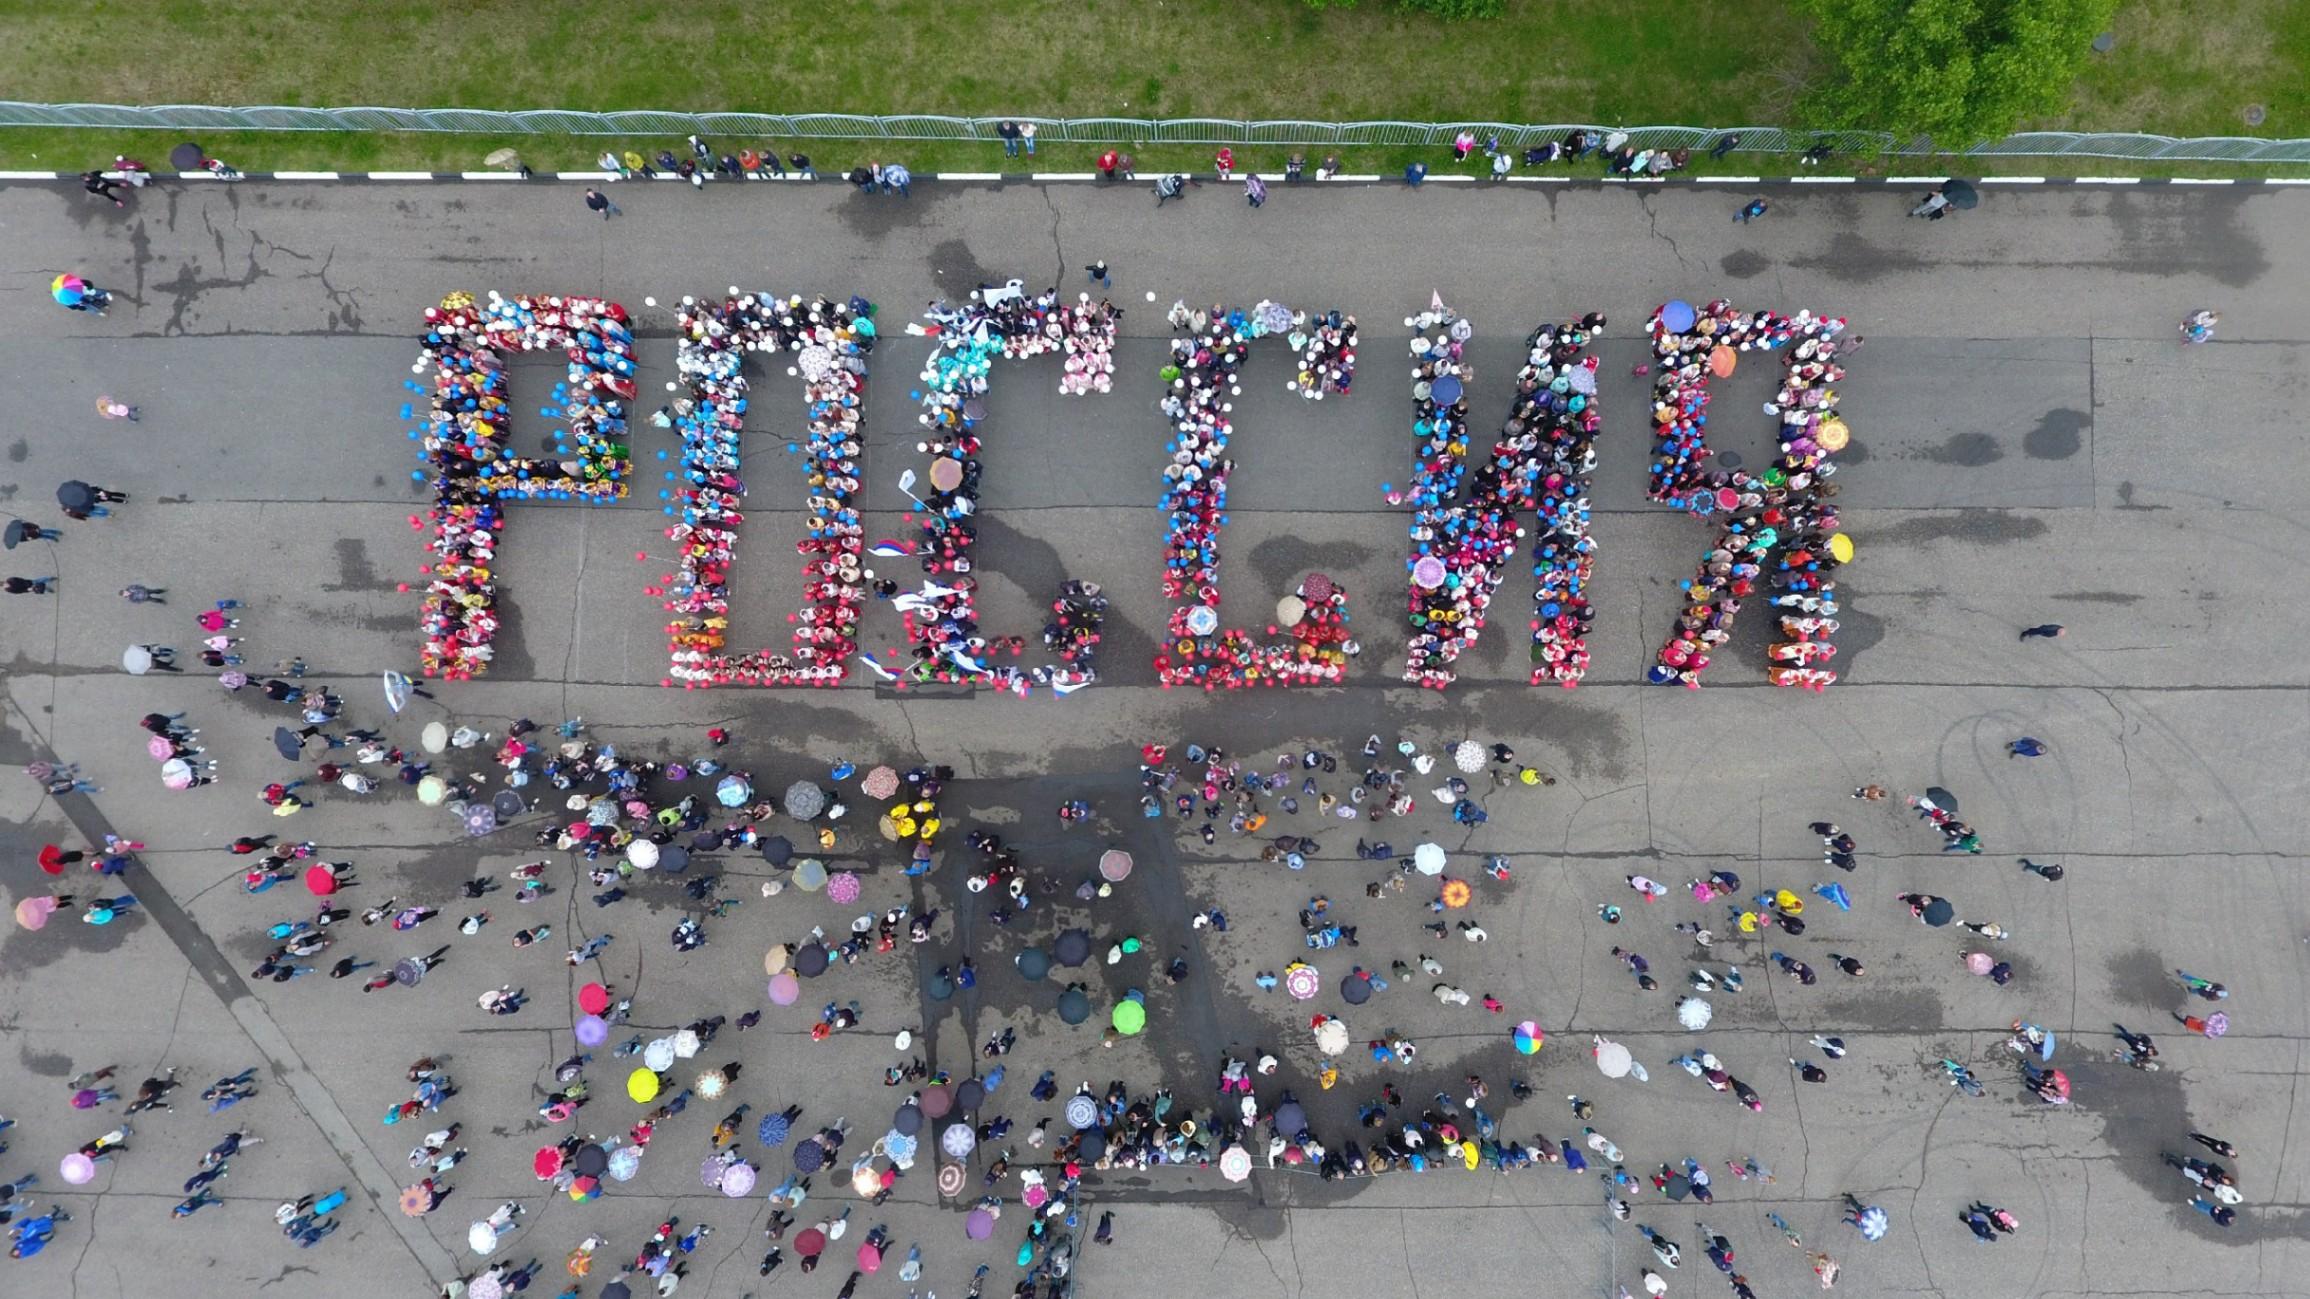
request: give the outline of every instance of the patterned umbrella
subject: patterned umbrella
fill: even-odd
[[[1240,1182],[1246,1180],[1252,1171],[1252,1159],[1247,1149],[1239,1145],[1227,1147],[1220,1156],[1219,1165],[1223,1177],[1230,1182]]]
[[[899,785],[898,774],[889,766],[877,766],[864,777],[861,788],[869,797],[879,800],[888,799],[895,793]]]
[[[1472,774],[1482,770],[1486,762],[1486,752],[1481,745],[1472,740],[1462,740],[1454,747],[1453,756],[1455,764],[1462,772]]]
[[[1090,1128],[1098,1124],[1099,1112],[1097,1102],[1088,1094],[1078,1093],[1068,1099],[1065,1106],[1065,1118],[1077,1131]]]
[[[861,878],[854,872],[844,871],[830,875],[827,881],[826,894],[829,900],[845,905],[857,902],[862,892]]]
[[[636,1175],[641,1161],[642,1149],[632,1146],[623,1146],[610,1153],[606,1171],[613,1180],[627,1181]]]
[[[969,1124],[958,1122],[947,1127],[941,1135],[940,1148],[948,1155],[958,1159],[968,1156],[975,1147],[976,1141],[975,1132]]]
[[[730,1198],[742,1198],[755,1189],[757,1174],[753,1166],[743,1161],[732,1165],[725,1171],[720,1183],[720,1189],[723,1195]]]
[[[433,1192],[422,1183],[404,1188],[398,1198],[399,1209],[407,1216],[416,1217],[425,1215],[431,1209],[433,1201]]]
[[[1119,849],[1110,849],[1102,854],[1098,864],[1099,873],[1103,879],[1113,882],[1119,882],[1127,878],[1131,872],[1133,861],[1132,855]]]
[[[787,813],[795,819],[806,821],[818,816],[825,806],[825,796],[822,789],[809,781],[797,781],[788,787],[783,796],[783,805]]]
[[[1320,976],[1315,967],[1296,961],[1285,970],[1285,986],[1290,995],[1296,1000],[1307,1000],[1315,996],[1320,988]]]
[[[774,1148],[785,1143],[790,1133],[790,1121],[783,1112],[768,1114],[758,1122],[757,1138],[764,1146]]]

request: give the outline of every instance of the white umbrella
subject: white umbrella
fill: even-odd
[[[487,1255],[494,1252],[498,1244],[498,1232],[488,1221],[474,1221],[469,1228],[468,1239],[469,1246],[476,1254]]]
[[[685,1027],[672,1037],[672,1049],[676,1057],[684,1059],[694,1057],[700,1048],[701,1043],[697,1033]]]
[[[1708,1026],[1713,1017],[1713,1008],[1709,1002],[1696,997],[1685,997],[1679,1001],[1676,1008],[1679,1023],[1688,1030],[1698,1031]]]
[[[1229,1147],[1220,1155],[1219,1166],[1223,1177],[1230,1182],[1240,1182],[1248,1178],[1252,1170],[1252,1161],[1248,1150],[1239,1145]]]
[[[1349,1048],[1349,1030],[1345,1022],[1335,1017],[1326,1020],[1315,1032],[1315,1039],[1319,1048],[1327,1055],[1343,1055]]]
[[[1446,863],[1446,854],[1440,845],[1431,842],[1421,844],[1415,849],[1414,858],[1415,867],[1422,875],[1433,876],[1441,873]]]
[[[124,670],[133,675],[146,675],[154,665],[154,657],[148,649],[140,645],[132,645],[124,650],[122,656],[122,665]]]
[[[636,868],[647,870],[657,865],[660,858],[659,846],[653,841],[646,839],[635,839],[627,845],[626,855]]]
[[[1633,1063],[1633,1057],[1626,1047],[1618,1043],[1595,1037],[1594,1055],[1599,1071],[1609,1078],[1625,1077],[1629,1072]]]
[[[675,1057],[673,1038],[662,1037],[651,1041],[644,1047],[643,1062],[645,1066],[657,1072],[664,1072],[672,1067]]]
[[[441,754],[449,743],[449,733],[445,724],[438,720],[427,723],[421,730],[420,745],[425,752],[433,754]]]
[[[1472,740],[1463,740],[1455,746],[1453,753],[1454,762],[1462,772],[1472,774],[1482,770],[1485,766],[1487,754],[1483,747]]]

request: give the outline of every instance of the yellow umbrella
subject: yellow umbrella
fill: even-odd
[[[655,1072],[647,1068],[638,1068],[629,1075],[626,1085],[626,1089],[630,1098],[637,1103],[646,1103],[654,1098],[660,1090],[660,1080]]]
[[[1815,440],[1823,448],[1833,452],[1844,449],[1849,443],[1850,433],[1848,425],[1839,417],[1833,416],[1821,422],[1815,433]]]
[[[1854,544],[1848,535],[1840,532],[1832,535],[1828,542],[1829,553],[1840,563],[1849,562],[1854,554]]]

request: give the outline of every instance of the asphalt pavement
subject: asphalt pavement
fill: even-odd
[[[908,200],[838,185],[620,186],[607,224],[553,183],[159,183],[118,211],[72,186],[0,185],[0,507],[66,538],[8,551],[7,573],[61,577],[59,594],[6,597],[0,761],[77,760],[101,790],[50,800],[30,780],[0,782],[0,872],[12,901],[45,887],[37,846],[117,832],[146,843],[141,916],[0,938],[0,1180],[33,1170],[74,1217],[41,1256],[0,1272],[25,1294],[422,1293],[475,1263],[464,1226],[503,1199],[531,1206],[504,1258],[559,1260],[595,1230],[628,1255],[667,1213],[715,1226],[685,1294],[832,1294],[845,1269],[755,1277],[765,1205],[708,1192],[689,1163],[719,1108],[699,1101],[635,1182],[588,1206],[549,1202],[528,1168],[580,976],[557,959],[581,935],[616,932],[604,969],[659,1030],[761,1005],[763,950],[851,917],[820,896],[762,897],[760,859],[721,864],[742,904],[688,955],[669,948],[684,900],[669,884],[597,911],[581,876],[531,911],[495,894],[481,935],[399,945],[366,930],[339,946],[367,958],[455,944],[415,990],[250,981],[265,928],[309,901],[253,896],[224,846],[237,834],[292,833],[359,864],[358,908],[395,896],[460,911],[456,884],[519,864],[549,810],[481,840],[397,787],[274,821],[258,798],[285,713],[198,670],[131,678],[122,648],[162,642],[191,656],[194,612],[236,597],[253,667],[300,654],[362,724],[384,724],[379,672],[414,667],[423,507],[402,409],[421,313],[451,290],[606,295],[636,316],[645,408],[673,377],[670,306],[729,288],[862,295],[882,321],[866,405],[869,534],[895,537],[923,350],[899,325],[933,299],[1012,278],[1085,289],[1083,266],[1113,265],[1125,314],[1111,394],[1062,397],[1054,360],[1000,374],[986,431],[981,604],[992,630],[1032,635],[1063,577],[1098,580],[1113,598],[1103,680],[1067,699],[843,689],[759,694],[662,686],[665,432],[637,425],[633,499],[599,510],[516,506],[501,556],[508,624],[487,680],[439,687],[388,728],[404,744],[436,716],[498,732],[575,716],[622,749],[689,755],[711,725],[736,734],[729,753],[772,789],[846,761],[950,763],[952,833],[983,827],[1023,844],[1044,911],[997,929],[952,865],[918,881],[856,824],[841,851],[873,868],[860,909],[940,908],[942,938],[840,971],[825,998],[859,999],[863,1022],[811,1042],[811,998],[714,1047],[748,1066],[736,1095],[872,1135],[901,1093],[875,1085],[900,1028],[964,1071],[989,1033],[1016,1026],[1017,1090],[1039,1070],[1209,1103],[1222,1050],[1272,1047],[1283,1079],[1343,1136],[1384,1076],[1415,1099],[1482,1073],[1517,1136],[1578,1136],[1569,1092],[1634,1166],[1756,1156],[1771,1185],[1719,1178],[1717,1203],[1665,1205],[1648,1190],[1635,1216],[1686,1244],[1671,1293],[1722,1293],[1694,1222],[1725,1231],[1764,1296],[1816,1283],[1764,1219],[1775,1211],[1845,1264],[1840,1288],[1947,1295],[2304,1294],[2310,1162],[2294,1158],[2305,1038],[2310,672],[2289,590],[2308,560],[2299,431],[2310,414],[2310,343],[2299,324],[2310,194],[2221,188],[1989,189],[1980,208],[1936,224],[1904,217],[1910,198],[1830,184],[1769,190],[1772,210],[1737,226],[1726,187],[1272,186],[1249,210],[1231,185],[1157,208],[1146,185],[918,183]],[[1822,696],[1769,688],[1746,635],[1698,693],[1643,685],[1701,526],[1643,500],[1646,312],[1666,297],[1849,317],[1844,411],[1856,432],[1837,481],[1859,557],[1840,576],[1842,681]],[[1596,479],[1598,619],[1589,681],[1575,692],[1525,686],[1525,590],[1512,578],[1448,693],[1402,687],[1404,534],[1380,487],[1410,471],[1403,321],[1439,293],[1477,327],[1479,427],[1501,410],[1529,328],[1601,310],[1609,316]],[[1241,1187],[1196,1170],[1092,1174],[1088,1201],[1117,1214],[1117,1243],[1089,1249],[1078,1293],[1268,1299],[1359,1288],[1414,1297],[1636,1292],[1648,1254],[1601,1189],[1561,1170],[1321,1181],[1264,1169]],[[1256,352],[1236,414],[1225,606],[1247,623],[1312,568],[1351,592],[1363,653],[1344,688],[1205,697],[1156,687],[1163,309],[1270,297],[1362,323],[1356,390],[1303,403],[1283,389],[1287,357]],[[1488,824],[1380,827],[1397,846],[1438,838],[1464,870],[1493,853],[1473,911],[1492,936],[1438,944],[1416,888],[1366,899],[1353,825],[1303,873],[1138,816],[1140,745],[1192,740],[1262,757],[1319,746],[1357,768],[1365,736],[1511,744],[1557,782],[1487,794]],[[1315,955],[1326,989],[1355,964],[1435,956],[1500,1016],[1426,997],[1414,976],[1351,1015],[1358,1038],[1398,1028],[1423,1044],[1419,1067],[1382,1073],[1352,1052],[1336,1090],[1318,1089],[1307,1006],[1259,991],[1255,973],[1302,955],[1296,913],[1327,894],[1362,937]],[[1870,973],[1803,989],[1683,894],[1643,907],[1621,878],[1715,869],[1800,891],[1833,876],[1807,823],[1840,820],[1862,842],[1851,911],[1788,943],[1855,954]],[[1156,1024],[1105,1050],[1001,966],[1021,945],[1079,922],[1146,936],[1193,973],[1170,987],[1148,966],[1090,971],[1109,991],[1148,981]],[[733,643],[783,645],[804,489],[783,447],[800,414],[791,380],[767,374]],[[118,1114],[72,1110],[62,1081],[106,1063],[132,1081],[165,1061],[197,1086],[256,1065],[263,1090],[211,1120],[196,1100],[137,1120],[130,1152],[68,1189],[56,1161]],[[471,1154],[440,1211],[394,1210],[413,1132],[380,1124],[413,1058],[446,1058]],[[958,1297],[972,1268],[1015,1281],[1016,1218],[992,1243],[914,1174],[854,1224],[922,1242],[922,1286]],[[1686,941],[1671,924],[1714,921],[1748,983],[1703,1035],[1677,1030]],[[2159,1155],[2208,1130],[2231,1141],[2246,1202],[2235,1226],[2200,1217]],[[1911,889],[1997,921],[2018,978],[2001,989],[1963,970],[1964,931],[1918,927],[1893,899]],[[170,794],[135,719],[184,709],[220,764],[217,786]],[[1904,809],[1847,795],[1876,782],[1958,794],[1988,849],[1947,856]],[[2035,1103],[2000,1045],[2017,1018],[2052,1027],[2077,1103]],[[178,1184],[234,1118],[264,1136],[218,1189],[226,1204],[174,1222]],[[1713,427],[1754,463],[1769,454],[1765,378],[1731,380]],[[272,1205],[349,1186],[347,1228],[311,1251],[272,1226]],[[2227,983],[2233,1028],[2218,1041],[2182,1029],[2178,966]],[[1664,1063],[1697,1041],[1763,1094],[1751,1115]],[[1117,897],[1085,905],[1070,888],[1103,845],[1139,856]],[[80,477],[132,494],[110,519],[69,523],[54,488]],[[105,318],[47,300],[53,275],[74,270],[120,295]],[[606,1136],[637,1113],[599,1066],[581,1125]],[[2163,1068],[2139,1073],[2109,1059],[2113,1023],[2159,1036]],[[920,975],[967,952],[988,970],[946,1003],[918,992]],[[2023,1231],[1994,1247],[1956,1221],[1974,1198],[2009,1207]],[[1851,1047],[1815,1087],[1785,1063],[1816,1031]],[[1650,1083],[1599,1077],[1591,1034],[1627,1043]],[[1891,1213],[1875,1244],[1837,1222],[1847,1192]],[[522,440],[556,367],[516,368]],[[2175,323],[2194,308],[2223,314],[2216,341],[2179,346]],[[526,986],[532,1004],[509,1019],[474,1005],[481,991]],[[1667,988],[1642,992],[1607,949],[1649,956]],[[1953,1091],[1937,1062],[1976,1063],[1988,1095]],[[1507,1030],[1524,1017],[1551,1036],[1519,1060]],[[900,644],[888,610],[868,616],[865,643]],[[108,393],[143,408],[138,423],[100,419]],[[122,600],[130,581],[169,589],[165,607]],[[1063,829],[1062,800],[1096,806],[1091,826]],[[550,922],[555,936],[525,952],[505,937]],[[808,1209],[857,1202],[823,1177]]]

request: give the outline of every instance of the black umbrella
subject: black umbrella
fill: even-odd
[[[494,795],[491,801],[491,806],[502,823],[523,815],[528,809],[523,797],[513,790],[503,790]]]
[[[88,483],[78,480],[70,480],[61,484],[55,492],[59,503],[68,510],[85,511],[92,509],[98,502],[93,487]]]
[[[1098,1128],[1085,1129],[1080,1133],[1078,1145],[1078,1158],[1085,1162],[1095,1161],[1106,1152],[1108,1144],[1103,1132]]]
[[[1343,980],[1340,986],[1340,994],[1345,1001],[1352,1005],[1362,1005],[1369,1001],[1372,994],[1372,987],[1367,977],[1360,974],[1354,974]]]
[[[1942,787],[1934,786],[1925,790],[1925,798],[1938,807],[1955,815],[1958,811],[1958,803],[1954,795]]]
[[[679,873],[687,869],[691,862],[690,850],[678,845],[668,845],[661,848],[658,869],[668,873]]]
[[[956,990],[956,986],[951,976],[942,972],[934,975],[925,985],[925,991],[933,1000],[943,1002],[952,998]]]
[[[1276,1131],[1291,1139],[1307,1128],[1307,1121],[1304,1109],[1297,1101],[1289,1101],[1281,1105],[1275,1112],[1274,1120]]]
[[[1922,910],[1922,920],[1930,926],[1937,927],[1947,926],[1953,919],[1955,914],[1953,906],[1947,899],[1935,897]]]
[[[1080,966],[1088,960],[1091,950],[1091,938],[1087,931],[1078,928],[1065,931],[1057,937],[1053,945],[1052,956],[1060,964],[1071,968]]]
[[[1057,1012],[1062,1021],[1070,1025],[1079,1025],[1089,1018],[1091,1005],[1088,995],[1078,988],[1070,988],[1063,992],[1057,1003]]]
[[[1979,201],[1978,193],[1970,183],[1959,179],[1949,179],[1941,188],[1941,193],[1948,198],[1953,207],[1963,210],[1975,209]]]
[[[37,539],[37,527],[24,520],[11,520],[5,527],[4,534],[0,534],[0,545],[4,545],[7,549],[13,549],[21,542]]]
[[[1051,964],[1051,958],[1040,949],[1030,947],[1020,952],[1015,959],[1015,966],[1022,977],[1032,981],[1039,981],[1047,975]]]
[[[578,1175],[590,1177],[600,1177],[608,1166],[608,1153],[602,1146],[590,1143],[581,1147],[576,1153],[573,1164]]]
[[[1677,1173],[1667,1177],[1662,1187],[1663,1193],[1672,1200],[1682,1201],[1688,1197],[1691,1189],[1689,1179],[1685,1174]]]
[[[829,953],[821,943],[811,942],[795,952],[792,962],[792,967],[798,975],[805,977],[815,977],[824,973],[830,965]]]
[[[774,835],[762,840],[759,846],[760,853],[770,864],[782,866],[786,864],[793,858],[794,850],[792,843],[784,835]]]
[[[955,1105],[957,1109],[966,1112],[975,1112],[983,1103],[987,1094],[984,1085],[979,1079],[967,1079],[955,1086]]]
[[[893,1128],[903,1135],[914,1136],[920,1131],[924,1118],[921,1108],[911,1101],[898,1107],[893,1118]]]
[[[276,749],[285,760],[296,761],[302,756],[303,739],[295,732],[286,727],[277,727],[273,735],[273,742]]]
[[[199,170],[206,156],[202,146],[193,142],[184,142],[174,147],[169,156],[170,163],[177,171],[190,171]],[[604,1299],[608,1299],[606,1290]]]

